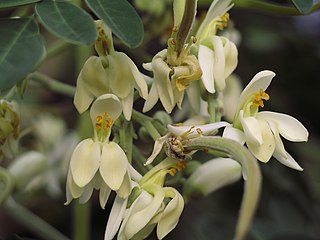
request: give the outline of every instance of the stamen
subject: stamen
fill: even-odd
[[[223,30],[226,26],[227,27],[229,19],[230,19],[230,17],[229,13],[226,12],[224,15],[220,16],[219,21],[218,19],[217,27],[219,30]]]
[[[95,126],[97,130],[102,129],[106,130],[110,129],[113,123],[113,120],[108,116],[107,112],[104,112],[102,116],[100,115],[99,114],[96,118],[96,122]]]
[[[252,101],[253,105],[257,107],[264,107],[264,104],[263,100],[267,101],[268,99],[269,101],[270,97],[263,89],[260,89],[259,93],[255,94],[255,95]]]

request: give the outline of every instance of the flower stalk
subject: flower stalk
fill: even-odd
[[[247,232],[249,228],[259,199],[261,187],[261,180],[262,182],[261,173],[257,161],[247,149],[237,142],[233,140],[219,137],[207,136],[202,136],[204,137],[195,138],[185,142],[184,147],[185,151],[202,150],[217,150],[227,154],[233,159],[237,161],[242,165],[243,173],[245,180],[244,192],[239,215],[234,240],[240,240],[244,239]]]

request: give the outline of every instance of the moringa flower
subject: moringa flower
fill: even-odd
[[[79,143],[72,155],[67,180],[67,205],[74,198],[80,197],[80,202],[86,202],[90,197],[94,188],[100,190],[100,204],[103,209],[111,190],[117,191],[118,195],[123,198],[127,197],[131,190],[131,183],[129,171],[129,164],[126,155],[120,146],[114,142],[108,140],[111,132],[111,128],[114,122],[120,115],[122,110],[120,101],[114,94],[104,94],[97,98],[90,110],[91,119],[94,126],[94,139],[88,138]]]
[[[195,37],[198,39],[198,58],[201,69],[203,73],[201,79],[207,91],[211,93],[218,91],[222,92],[225,87],[225,79],[233,72],[237,65],[238,59],[237,60],[238,53],[237,48],[234,43],[225,37],[220,36],[216,36],[217,30],[223,30],[227,25],[229,18],[228,10],[232,7],[231,0],[214,0],[212,3],[207,13],[205,18],[199,27]]]
[[[78,111],[81,113],[88,109],[94,98],[106,93],[113,93],[120,99],[124,115],[127,120],[130,120],[132,112],[134,88],[136,88],[142,98],[146,99],[148,94],[147,85],[142,74],[141,74],[132,60],[124,53],[115,51],[113,45],[111,32],[102,21],[97,21],[96,23],[99,34],[95,47],[100,57],[91,56],[85,63],[78,77],[76,92],[74,98],[74,103]]]
[[[290,116],[285,114],[266,111],[258,112],[259,108],[264,106],[264,101],[269,100],[269,96],[265,91],[270,84],[272,79],[276,75],[271,71],[266,70],[257,73],[247,86],[243,91],[240,97],[238,108],[234,118],[233,127],[227,127],[224,133],[224,137],[236,139],[241,142],[245,141],[249,149],[256,158],[263,162],[268,162],[273,155],[278,161],[287,166],[301,171],[302,169],[289,153],[285,149],[282,141],[280,135],[289,140],[295,142],[307,141],[308,137],[308,132],[304,126],[296,119]]]
[[[177,104],[180,109],[184,95],[184,90],[194,81],[199,79],[201,75],[201,70],[198,61],[194,55],[183,56],[181,62],[175,66],[171,66],[166,62],[168,58],[168,51],[169,50],[165,49],[156,54],[152,60],[152,62],[143,65],[146,70],[152,71],[154,76],[154,80],[147,99],[143,108],[143,112],[147,112],[156,104],[159,99],[167,112],[170,113],[175,106]]]

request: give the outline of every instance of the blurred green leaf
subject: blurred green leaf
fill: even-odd
[[[39,62],[45,51],[44,43],[39,31],[38,27],[33,18],[14,18],[10,19],[1,19],[0,22],[0,74],[0,90],[8,89],[24,78],[35,66]]]
[[[62,1],[55,1],[47,0],[36,4],[35,10],[40,19],[41,23],[52,33],[57,36],[69,42],[77,44],[90,44],[94,42],[96,38],[97,34],[94,22],[90,15],[81,9],[74,5],[68,2]]]
[[[39,0],[0,0],[0,8],[14,7],[17,6],[25,5],[41,1]]]
[[[138,47],[142,42],[144,35],[144,31],[142,22],[139,16],[133,7],[129,4],[127,0],[110,0],[106,1],[102,0],[85,0],[88,5],[93,12],[109,26],[114,34],[125,44],[129,47],[132,48]]]
[[[313,5],[313,0],[291,0],[294,5],[297,9],[299,11],[303,14],[308,14],[311,9]]]

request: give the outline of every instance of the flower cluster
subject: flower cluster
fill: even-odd
[[[297,170],[303,169],[286,150],[280,136],[294,142],[307,141],[308,132],[300,122],[289,115],[267,111],[259,111],[271,97],[265,92],[275,74],[268,70],[257,73],[241,93],[239,80],[233,73],[238,63],[238,51],[236,45],[228,36],[229,11],[232,7],[231,0],[214,0],[209,8],[206,16],[189,42],[185,41],[190,31],[184,32],[183,24],[187,24],[188,14],[192,16],[191,29],[196,9],[189,10],[183,1],[174,0],[174,26],[171,36],[167,41],[168,47],[155,54],[150,63],[143,64],[144,69],[153,73],[149,85],[132,60],[124,53],[115,51],[110,29],[100,19],[96,23],[98,34],[95,46],[98,56],[91,56],[84,65],[78,77],[74,103],[80,114],[89,109],[93,130],[93,137],[82,140],[75,149],[71,157],[66,186],[67,204],[78,197],[81,203],[89,201],[94,189],[99,190],[100,205],[104,209],[110,193],[114,191],[116,195],[106,228],[105,239],[113,239],[117,234],[117,239],[144,239],[156,228],[157,239],[162,239],[176,227],[184,207],[184,202],[196,195],[206,196],[217,189],[239,180],[242,175],[246,182],[243,209],[247,216],[239,218],[239,228],[234,239],[243,239],[248,228],[257,203],[260,187],[260,174],[256,159],[266,163],[273,157],[283,164]],[[184,112],[185,124],[168,124],[144,114],[154,108],[159,99],[167,114],[171,114],[176,108],[184,109],[184,95],[187,91],[189,105],[196,110],[197,117]],[[155,142],[153,149],[147,147],[140,151],[132,140],[142,136],[146,130]],[[190,167],[194,154],[198,149],[210,154],[213,159]],[[133,104],[138,95],[145,100],[142,111],[133,110]],[[168,186],[166,179],[171,177],[176,178],[178,183],[183,184],[183,191],[177,186]],[[133,121],[142,126],[138,135],[133,129]],[[167,115],[167,119],[179,119],[176,115]],[[188,175],[182,172],[188,166]],[[200,110],[200,105],[204,106],[205,111]]]

